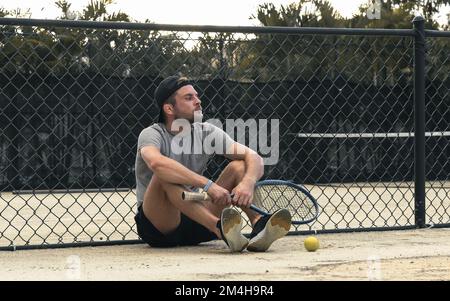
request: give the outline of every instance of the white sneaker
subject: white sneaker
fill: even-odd
[[[218,224],[223,239],[226,243],[232,252],[240,252],[244,250],[247,246],[249,242],[248,238],[247,238],[241,233],[243,221],[239,212],[234,209],[230,208],[226,208],[222,211],[221,218]]]
[[[254,227],[250,236],[251,238],[248,245],[247,250],[255,252],[263,252],[267,250],[271,245],[274,241],[284,236],[289,232],[291,225],[291,215],[288,209],[280,209],[274,213],[270,215],[261,217],[256,223]]]

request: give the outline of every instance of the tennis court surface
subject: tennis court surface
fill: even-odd
[[[253,253],[231,254],[221,240],[192,247],[182,247],[170,249],[154,249],[143,244],[119,246],[91,247],[17,251],[13,252],[2,252],[0,258],[0,279],[5,280],[209,280],[218,281],[237,280],[450,280],[450,229],[422,229],[416,230],[325,234],[315,235],[320,239],[321,248],[315,252],[307,252],[303,246],[304,235],[286,237],[274,243],[267,253]]]

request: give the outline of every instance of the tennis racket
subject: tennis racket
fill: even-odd
[[[270,212],[274,212],[279,209],[284,208],[288,209],[290,211],[292,218],[292,224],[307,224],[317,219],[319,212],[319,207],[317,202],[305,188],[297,184],[288,181],[278,180],[264,180],[256,183],[254,193],[253,201],[250,207],[253,210],[264,216],[271,214]],[[209,201],[211,200],[206,192],[196,192],[184,191],[182,194],[182,199],[188,201]]]

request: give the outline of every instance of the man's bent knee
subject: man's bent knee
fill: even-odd
[[[162,188],[165,183],[164,180],[163,180],[154,174],[151,179],[151,181],[149,187],[153,185],[154,185],[154,187],[156,186],[160,188]]]
[[[228,169],[229,168],[231,172],[239,174],[241,174],[245,173],[245,161],[241,160],[233,160],[228,164],[226,168]]]
[[[245,162],[241,160],[234,160],[227,165],[217,180],[216,183],[221,186],[230,191],[234,188],[243,177],[245,173]]]
[[[143,212],[146,217],[160,232],[165,233],[169,232],[176,228],[180,222],[180,210],[174,206],[167,197],[164,187],[165,182],[154,175],[151,180],[144,195]]]

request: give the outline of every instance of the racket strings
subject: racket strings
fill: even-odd
[[[314,218],[316,214],[316,208],[313,202],[303,193],[299,190],[285,185],[270,185],[264,186],[265,185],[256,188],[254,195],[254,204],[261,207],[269,212],[273,212],[279,209],[284,208],[288,209],[292,216],[292,220],[308,220]]]

